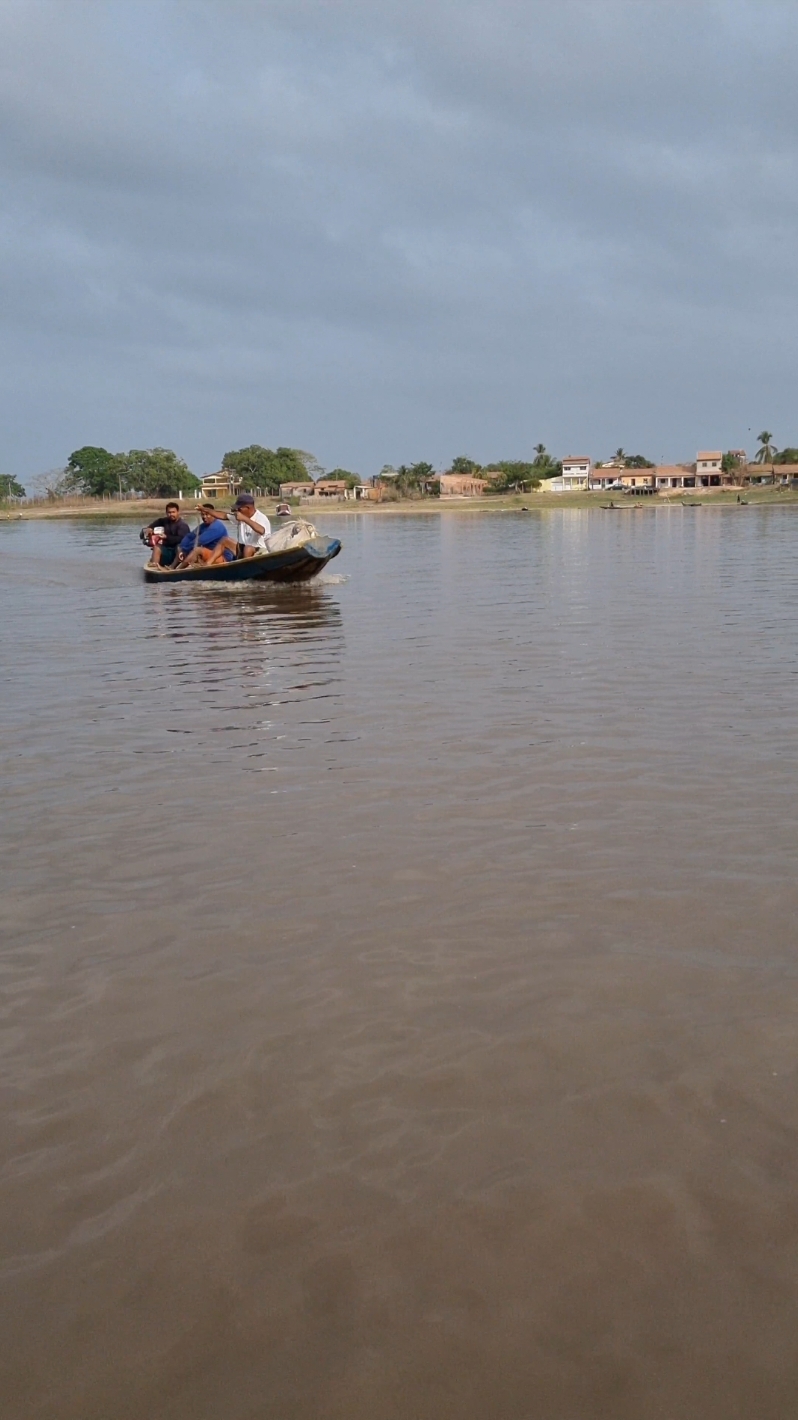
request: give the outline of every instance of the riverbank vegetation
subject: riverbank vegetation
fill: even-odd
[[[100,446],[84,446],[70,454],[64,469],[40,477],[40,492],[50,500],[79,495],[92,498],[132,495],[158,498],[188,494],[199,491],[201,484],[181,458],[171,450],[158,447],[146,450],[131,450],[126,453],[113,453]]]
[[[274,450],[258,445],[251,445],[245,448],[224,453],[221,469],[236,475],[245,490],[261,489],[275,496],[279,495],[280,484],[292,482],[310,482],[314,476],[319,476],[323,471],[312,455],[292,448],[280,447]]]
[[[548,481],[562,474],[562,461],[549,453],[544,444],[536,444],[529,459],[497,459],[482,463],[463,453],[453,457],[444,471],[437,471],[430,460],[384,466],[372,479],[345,468],[324,469],[313,453],[286,446],[271,448],[257,444],[227,451],[221,461],[221,472],[230,474],[242,488],[277,498],[282,485],[327,481],[341,483],[350,491],[366,483],[378,486],[380,504],[419,503],[439,499],[443,474],[479,481],[484,487],[479,499],[469,498],[470,502],[505,500],[514,496],[534,496],[537,504]],[[4,507],[43,502],[52,505],[94,500],[121,502],[172,497],[190,499],[201,493],[202,483],[175,450],[159,447],[114,453],[101,446],[86,445],[72,452],[63,467],[35,477],[27,489],[15,475],[0,475],[0,502]],[[758,435],[757,465],[774,467],[798,464],[798,446],[778,449],[769,430]],[[750,483],[751,468],[741,450],[725,452],[721,466],[737,490]],[[605,463],[594,462],[595,468],[654,469],[654,462],[641,453],[629,454],[621,445]],[[578,495],[557,493],[572,506]],[[588,507],[595,499],[594,492],[582,494]],[[472,484],[464,490],[470,495],[479,492]],[[458,490],[448,485],[443,491],[450,493]]]

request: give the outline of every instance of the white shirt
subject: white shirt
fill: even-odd
[[[266,540],[271,531],[270,522],[267,516],[255,507],[252,511],[242,509],[250,518],[263,526],[263,533],[258,533],[246,523],[237,522],[237,540],[245,545],[266,549]]]

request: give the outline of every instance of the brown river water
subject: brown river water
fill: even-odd
[[[144,586],[141,549],[129,522],[0,524],[1,996],[0,1314],[2,1420],[612,1420],[786,1420],[798,1414],[798,713],[798,510],[739,508],[531,514],[327,517],[345,550],[315,586],[258,590]]]

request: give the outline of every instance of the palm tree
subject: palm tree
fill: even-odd
[[[551,457],[548,453],[544,444],[540,443],[534,447],[535,456],[534,464],[539,467],[548,467],[552,462]]]
[[[613,456],[613,460],[623,464],[626,460],[627,456],[622,447],[619,447]]]
[[[771,444],[772,437],[772,433],[768,431],[763,431],[758,436],[758,440],[761,446],[755,457],[755,462],[762,464],[773,461],[773,457],[777,451],[776,446]]]

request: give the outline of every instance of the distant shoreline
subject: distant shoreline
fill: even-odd
[[[380,503],[363,500],[355,502],[324,501],[292,507],[292,514],[314,521],[326,515],[394,516],[528,511],[532,512],[568,509],[602,510],[612,500],[616,509],[650,511],[698,504],[703,507],[776,506],[798,506],[798,494],[771,488],[737,490],[689,490],[676,496],[657,495],[637,498],[620,495],[610,500],[606,492],[556,494],[545,492],[483,498],[412,499]],[[165,500],[98,501],[76,503],[48,504],[17,509],[12,504],[0,509],[0,522],[83,518],[140,519],[142,524],[164,510]],[[273,517],[275,499],[263,499],[264,511]],[[195,506],[193,501],[183,500],[182,510],[192,512]],[[226,504],[218,503],[220,511],[229,511]]]

